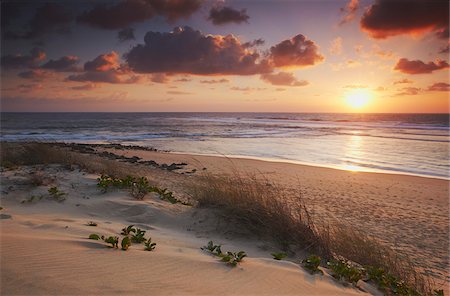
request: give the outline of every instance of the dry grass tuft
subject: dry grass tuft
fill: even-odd
[[[200,207],[216,207],[224,211],[227,216],[240,222],[242,226],[256,234],[267,235],[279,243],[282,248],[289,250],[301,249],[311,254],[316,254],[327,260],[334,258],[344,258],[362,266],[371,266],[379,268],[403,281],[422,295],[432,295],[432,287],[428,278],[421,274],[411,260],[401,256],[388,246],[347,225],[337,224],[330,226],[317,225],[300,192],[287,191],[261,177],[245,175],[236,172],[231,176],[217,176],[207,175],[199,182],[192,185],[192,195]]]
[[[255,234],[264,235],[269,235],[274,238],[283,250],[289,250],[292,243],[306,251],[318,251],[322,254],[328,254],[327,246],[322,243],[318,236],[318,232],[314,224],[311,213],[307,208],[300,192],[287,192],[278,186],[254,175],[244,175],[236,173],[232,176],[223,176],[219,177],[210,175],[203,177],[201,181],[192,185],[192,195],[200,207],[216,207],[225,212],[227,216],[235,219]]]
[[[49,143],[29,142],[25,143],[1,142],[0,159],[0,165],[6,168],[24,165],[58,164],[63,165],[72,170],[73,166],[77,166],[81,169],[91,173],[105,174],[119,178],[125,178],[126,176],[139,177],[135,169],[130,166],[126,163],[119,162],[114,160],[105,159],[99,156],[87,154],[83,154],[78,152],[72,151],[68,148]]]

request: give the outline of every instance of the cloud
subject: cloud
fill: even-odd
[[[165,83],[169,82],[169,78],[163,73],[154,73],[149,77],[150,81],[157,83]]]
[[[249,75],[267,72],[272,70],[268,62],[263,60],[259,64],[260,54],[243,47],[240,41],[232,35],[220,36],[222,35],[206,35],[189,27],[177,27],[171,32],[166,33],[154,32],[147,32],[144,38],[144,44],[140,44],[132,48],[129,52],[124,55],[127,63],[130,69],[139,73],[157,73],[161,72],[172,73],[179,73],[203,75],[214,75],[218,74],[227,75]]]
[[[188,95],[193,94],[189,92],[177,91],[167,91],[167,94],[180,95]]]
[[[446,0],[432,0],[434,1],[424,0],[406,1],[398,0],[378,0],[367,9],[361,19],[360,24],[362,30],[367,33],[370,37],[378,39],[384,39],[393,36],[405,34],[412,35],[422,34],[426,32],[436,32],[440,38],[448,38],[449,8],[449,2]]]
[[[367,85],[355,84],[349,84],[351,85],[347,85],[343,86],[343,88],[352,89],[358,89],[365,88],[369,87]]]
[[[97,56],[94,60],[86,62],[84,65],[84,73],[79,74],[75,75],[71,75],[66,78],[67,81],[90,82],[98,83],[127,84],[137,83],[142,79],[138,76],[134,75],[119,62],[119,55],[114,51],[104,54]]]
[[[386,91],[387,89],[387,88],[380,86],[375,89],[373,90],[378,91]]]
[[[76,56],[64,56],[57,60],[52,59],[40,67],[43,69],[52,70],[58,72],[76,72],[81,70],[75,66],[79,63],[79,58]]]
[[[312,41],[307,39],[303,34],[299,34],[294,37],[290,39],[285,40],[270,48],[270,59],[272,63],[275,67],[300,67],[311,66],[321,62],[325,59],[319,52],[319,47]]]
[[[108,5],[103,3],[96,6],[91,10],[83,13],[78,17],[78,21],[94,27],[111,30],[126,28],[135,23],[142,22],[150,19],[156,16],[163,16],[169,21],[174,21],[181,18],[187,18],[199,9],[204,0],[122,0],[114,4]]]
[[[72,16],[70,12],[66,10],[64,6],[57,3],[47,2],[37,9],[34,15],[31,20],[28,24],[29,30],[25,32],[5,31],[4,38],[9,39],[33,39],[41,37],[49,33],[66,33],[70,31],[69,26],[68,26],[72,20]]]
[[[71,75],[67,77],[67,80],[71,81],[86,82],[109,83],[114,84],[124,83],[120,76],[114,71],[107,71],[103,72],[86,72],[82,74],[75,75]]]
[[[175,82],[190,82],[191,80],[192,79],[184,78],[179,78],[181,79],[176,79]]]
[[[114,51],[111,52],[106,54],[102,54],[95,58],[94,60],[86,62],[84,65],[84,70],[87,71],[94,71],[103,72],[116,69],[119,67],[119,55]]]
[[[134,29],[132,28],[125,28],[119,31],[118,32],[117,37],[120,42],[124,42],[130,40],[135,40]]]
[[[431,62],[425,63],[420,60],[413,60],[411,61],[405,58],[401,58],[397,63],[394,69],[403,73],[410,74],[424,74],[431,73],[436,70],[445,69],[449,67],[449,65],[446,61],[440,60],[435,61],[437,62]]]
[[[45,52],[38,48],[33,48],[29,55],[23,55],[19,54],[13,55],[6,55],[1,57],[0,61],[3,68],[12,68],[16,69],[21,68],[30,68],[37,67],[38,64],[44,60],[45,60],[46,56]]]
[[[221,79],[217,80],[213,79],[214,80],[201,80],[200,83],[205,84],[214,84],[223,83],[227,83],[230,81],[227,79]]]
[[[297,80],[293,73],[284,72],[280,72],[275,74],[270,73],[262,74],[260,78],[264,81],[265,81],[273,85],[294,86],[305,86],[309,84],[310,83],[304,80]]]
[[[342,52],[342,38],[340,37],[338,37],[331,41],[331,42],[329,50],[330,54],[335,55],[340,55]]]
[[[445,46],[441,48],[440,47],[439,53],[442,54],[449,54],[450,52],[450,45],[447,45]]]
[[[50,75],[50,73],[41,69],[32,69],[32,70],[21,72],[17,75],[20,77],[24,79],[28,79],[36,81],[41,81],[49,77]]]
[[[266,90],[266,88],[259,88],[243,87],[231,87],[230,90],[241,91],[246,92],[255,91],[253,90],[259,91]]]
[[[405,87],[400,90],[401,92],[395,94],[394,96],[400,96],[415,95],[420,94],[418,93],[422,90],[420,88],[412,87]]]
[[[22,93],[25,93],[34,92],[42,89],[44,87],[40,84],[21,84],[17,86],[18,91]]]
[[[246,48],[250,48],[263,45],[265,44],[265,40],[261,39],[263,38],[259,38],[257,39],[256,39],[252,41],[243,43],[242,46],[242,47]]]
[[[413,81],[405,78],[403,79],[394,81],[393,84],[393,85],[402,84],[406,84],[413,83]]]
[[[350,0],[345,7],[344,7],[340,9],[343,14],[343,15],[339,23],[339,25],[343,25],[344,24],[352,21],[355,17],[356,11],[358,10],[359,6],[359,0]]]
[[[244,22],[247,23],[249,18],[245,9],[243,9],[239,11],[230,7],[224,6],[222,7],[214,7],[210,9],[208,20],[211,20],[214,25],[221,25],[229,23],[235,23],[239,24]]]
[[[76,90],[90,90],[94,89],[98,87],[98,85],[94,83],[86,83],[88,84],[83,84],[85,85],[71,87],[71,89]]]
[[[434,83],[433,85],[429,86],[427,90],[430,91],[443,91],[447,92],[450,91],[450,84],[445,82],[441,82],[439,83]]]

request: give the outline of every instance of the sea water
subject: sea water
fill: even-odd
[[[449,179],[449,114],[353,114],[309,113],[1,113],[1,141],[47,141],[89,143],[120,143],[126,145],[138,145],[176,152],[253,158],[323,166],[356,171],[371,171],[409,174]]]

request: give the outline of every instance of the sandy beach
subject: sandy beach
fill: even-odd
[[[214,210],[167,203],[151,193],[141,201],[130,197],[126,191],[120,190],[103,193],[96,186],[99,175],[57,165],[46,165],[2,170],[1,229],[1,295],[90,295],[111,294],[134,295],[143,293],[165,295],[342,295],[382,294],[372,286],[360,281],[357,288],[342,285],[332,278],[326,269],[324,275],[311,275],[299,265],[299,258],[294,256],[282,261],[274,261],[269,253],[279,251],[274,244],[246,233],[228,235],[217,231],[218,218]],[[143,175],[174,192],[179,197],[187,196],[186,185],[206,174],[230,174],[237,171],[256,174],[288,188],[299,188],[318,221],[324,223],[345,222],[383,241],[414,260],[440,284],[448,279],[448,204],[449,182],[445,180],[402,175],[353,172],[294,164],[245,159],[166,153],[152,151],[95,147],[93,154],[111,158],[112,154],[136,159],[125,162]],[[157,244],[155,251],[145,252],[142,245],[133,244],[127,252],[105,247],[105,242],[86,239],[90,234],[119,235],[120,229],[132,223],[147,232]],[[236,268],[229,267],[213,256],[200,249],[210,240],[222,244],[223,249],[235,251],[245,250],[248,255]],[[29,201],[31,196],[45,195],[49,186],[56,186],[67,194],[63,202],[45,199]],[[37,170],[49,180],[38,186],[31,185],[29,178]],[[176,169],[166,169],[172,163],[181,165]],[[99,226],[87,226],[88,221],[95,221]],[[155,161],[156,165],[148,165],[148,161]]]

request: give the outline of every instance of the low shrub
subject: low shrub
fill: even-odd
[[[301,261],[303,262],[302,263],[303,267],[307,270],[312,274],[318,273],[323,274],[323,271],[319,268],[321,261],[321,257],[315,255],[311,255],[308,257]]]

